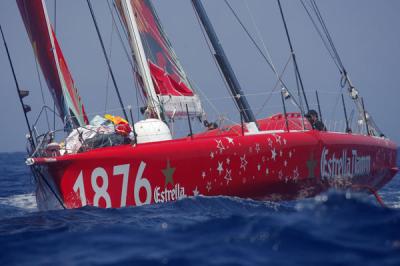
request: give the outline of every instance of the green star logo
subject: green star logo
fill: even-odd
[[[165,188],[170,182],[173,186],[174,184],[173,175],[176,169],[170,166],[170,162],[171,161],[167,160],[167,164],[166,168],[165,168],[161,170],[163,174],[165,177]]]
[[[317,164],[317,162],[314,158],[314,153],[312,152],[308,161],[307,162],[308,174],[308,178],[315,178],[315,168]]]

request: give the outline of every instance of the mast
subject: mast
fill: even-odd
[[[243,116],[245,122],[249,123],[253,123],[257,126],[256,120],[254,115],[249,105],[245,96],[242,91],[241,87],[231,66],[228,60],[221,44],[212,25],[200,0],[192,0],[193,6],[201,22],[214,49],[215,53],[214,55],[223,74],[225,79],[227,82],[233,96],[233,97],[237,104],[240,112]]]
[[[147,60],[142,41],[140,35],[134,12],[133,12],[131,4],[129,4],[129,0],[121,0],[122,11],[126,19],[126,23],[129,34],[132,37],[128,39],[133,50],[139,72],[141,73],[142,77],[143,86],[148,100],[148,108],[155,112],[158,118],[161,119],[161,115],[159,103],[155,90],[151,75],[150,69]]]

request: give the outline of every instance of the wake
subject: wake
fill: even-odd
[[[0,205],[10,206],[28,211],[36,211],[38,210],[36,200],[35,194],[33,193],[29,193],[27,194],[13,195],[6,197],[0,197]]]

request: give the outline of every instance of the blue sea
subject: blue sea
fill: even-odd
[[[225,197],[195,197],[167,204],[118,209],[85,208],[72,210],[38,211],[35,200],[33,179],[24,163],[24,153],[0,153],[0,265],[308,265],[400,265],[400,174],[379,193],[389,208],[380,207],[373,196],[332,191],[315,198],[293,202],[275,203]]]

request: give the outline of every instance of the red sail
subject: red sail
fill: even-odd
[[[204,112],[199,98],[194,91],[161,25],[155,9],[149,0],[131,0],[126,2],[132,8],[146,59],[146,63],[150,70],[152,83],[154,86],[154,90],[167,116],[186,116],[186,105],[188,105],[189,116],[202,116]],[[117,0],[120,12],[128,29],[127,23],[131,17],[127,16],[122,7],[121,0]],[[130,36],[131,40],[134,37]],[[136,58],[136,61],[140,60]]]
[[[80,126],[88,124],[88,120],[70,72],[49,20],[44,0],[16,0],[34,51],[36,57],[39,63],[46,80],[49,89],[56,105],[61,118],[68,128]]]

